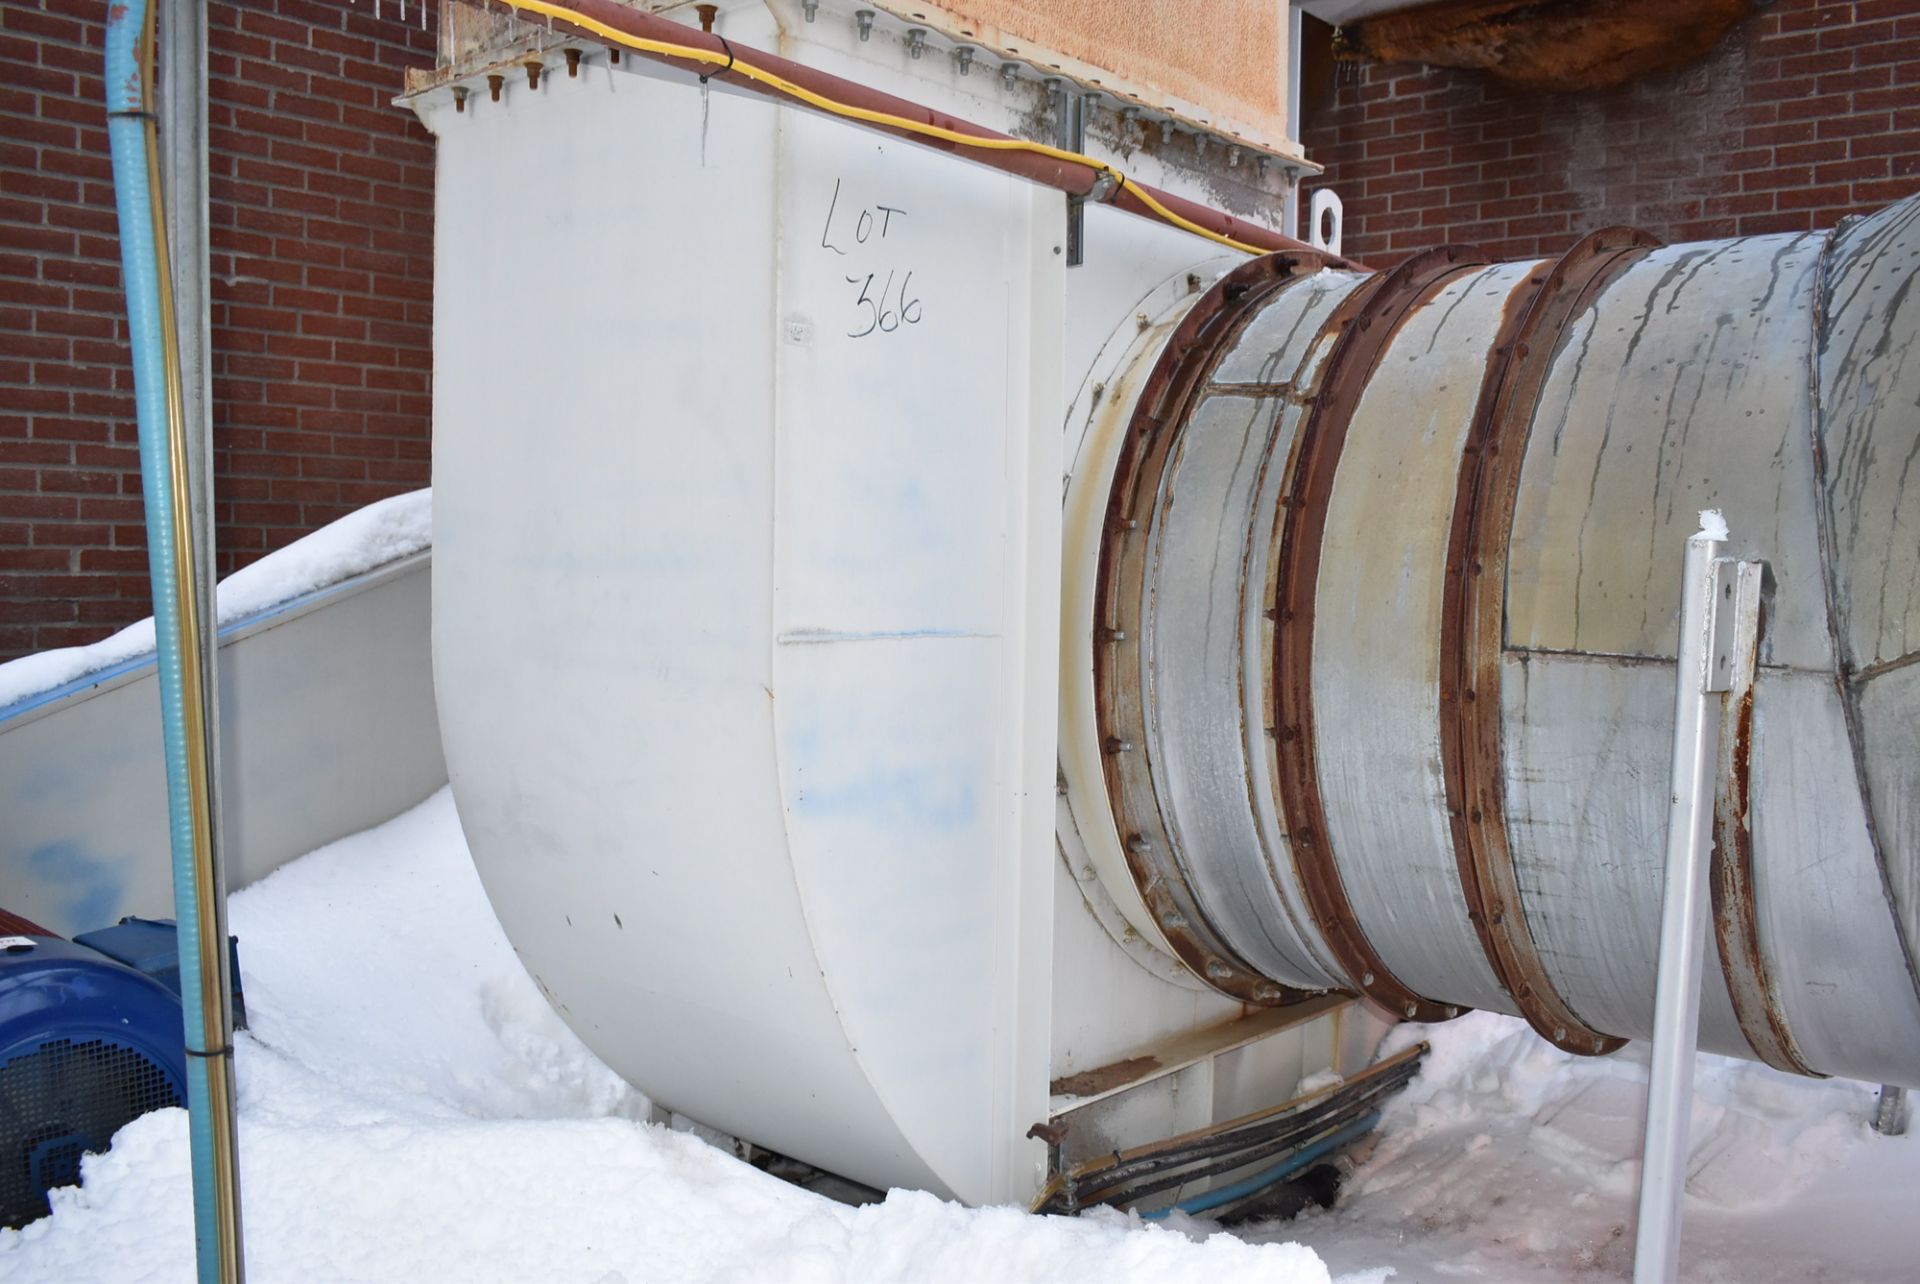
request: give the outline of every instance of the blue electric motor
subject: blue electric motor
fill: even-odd
[[[147,1111],[185,1104],[185,1057],[173,924],[131,919],[70,942],[14,920],[0,928],[0,1226],[19,1227],[48,1213],[47,1190],[77,1183],[82,1155],[105,1150],[117,1129]]]

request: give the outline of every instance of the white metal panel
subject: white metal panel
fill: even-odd
[[[892,1125],[846,1043],[793,886],[773,733],[773,360],[776,314],[773,185],[778,114],[760,104],[593,68],[478,111],[433,113],[439,144],[436,250],[436,676],[450,776],[476,862],[501,920],[530,969],[587,1043],[667,1107],[867,1179],[945,1186]]]
[[[979,1200],[1007,1196],[1009,1149],[1040,1151],[1016,1140],[1044,1109],[1044,1061],[1021,1067],[1036,1089],[1015,1120],[1015,1069],[1000,1012],[1018,961],[1008,954],[1023,847],[1028,488],[1055,494],[1058,411],[1035,423],[1023,368],[1052,342],[1035,347],[1030,277],[1064,273],[1028,194],[1016,181],[818,117],[787,115],[782,136],[781,347],[777,396],[774,707],[790,848],[817,955],[850,1043],[896,1123],[951,1187]],[[1055,463],[1036,479],[1028,471],[1035,434],[1051,443]],[[1043,957],[1020,982],[1047,992]],[[1051,864],[1050,826],[1036,864]],[[1051,823],[1051,792],[1033,797]]]
[[[920,1186],[982,1200],[1022,1197],[1038,1186],[1044,1148],[1020,1136],[1046,1109],[1059,533],[1061,257],[1052,254],[1054,195],[842,123],[646,78],[601,73],[521,96],[500,111],[437,114],[442,137],[436,465],[449,578],[437,604],[452,776],[478,864],[508,931],[563,1014],[607,1060],[672,1109],[869,1182]],[[553,238],[595,256],[590,289],[525,249]]]

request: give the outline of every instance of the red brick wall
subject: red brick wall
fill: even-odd
[[[394,0],[375,18],[372,0],[213,0],[209,11],[213,370],[218,566],[222,575],[366,502],[428,484],[433,165],[432,139],[408,111],[390,106],[405,67],[430,65],[434,43],[413,0],[403,22]],[[101,94],[104,0],[0,0],[0,657],[95,640],[150,610],[127,342]]]
[[[1506,90],[1478,73],[1407,66],[1367,66],[1341,75],[1332,106],[1307,112],[1304,144],[1344,202],[1345,252],[1380,267],[1425,247],[1451,242],[1478,246],[1504,257],[1558,254],[1587,231],[1612,224],[1638,225],[1670,242],[1827,227],[1846,214],[1867,212],[1920,190],[1920,0],[1781,0],[1741,23],[1701,64],[1599,93],[1557,95]]]

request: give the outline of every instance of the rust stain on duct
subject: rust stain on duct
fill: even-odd
[[[1449,541],[1442,603],[1441,680],[1442,762],[1450,827],[1468,915],[1492,969],[1534,1031],[1566,1051],[1590,1055],[1612,1052],[1624,1041],[1591,1028],[1574,1014],[1552,983],[1526,919],[1514,861],[1507,839],[1503,768],[1501,675],[1507,554],[1522,463],[1541,388],[1566,325],[1606,284],[1657,242],[1632,228],[1609,228],[1588,236],[1510,295],[1501,331],[1496,337],[1461,463]]]
[[[1756,913],[1750,821],[1751,753],[1753,694],[1750,686],[1735,699],[1723,738],[1721,788],[1716,801],[1710,884],[1716,942],[1730,997],[1741,1029],[1757,1058],[1775,1069],[1802,1075],[1815,1075],[1802,1057],[1788,1026],[1760,940]]]
[[[1682,5],[1663,0],[1451,0],[1361,20],[1340,27],[1335,34],[1335,56],[1347,61],[1408,62],[1485,70],[1497,79],[1519,88],[1565,92],[1608,88],[1648,74],[1676,70],[1706,55],[1724,34],[1752,11],[1751,0],[1697,0]]]
[[[1274,655],[1276,752],[1281,798],[1295,868],[1316,924],[1350,980],[1369,998],[1398,1015],[1431,1023],[1457,1015],[1459,1009],[1419,996],[1389,971],[1359,924],[1331,849],[1326,812],[1319,786],[1312,693],[1313,615],[1327,508],[1351,413],[1394,332],[1416,305],[1436,292],[1451,276],[1484,262],[1469,250],[1447,247],[1418,254],[1345,299],[1327,326],[1340,332],[1329,354],[1323,386],[1294,443],[1281,537]]]

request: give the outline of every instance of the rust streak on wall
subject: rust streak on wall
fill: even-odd
[[[1478,68],[1515,87],[1561,91],[1611,88],[1643,75],[1680,69],[1706,55],[1728,30],[1751,11],[1751,0],[1698,0],[1680,5],[1665,0],[1450,0],[1366,19],[1339,29],[1336,46],[1343,57],[1384,62],[1418,62],[1436,66]]]

